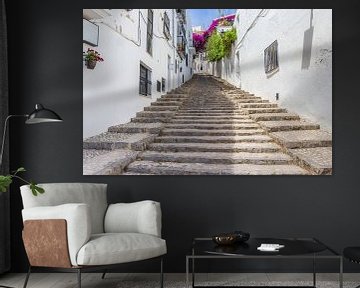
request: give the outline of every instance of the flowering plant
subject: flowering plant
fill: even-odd
[[[205,40],[204,33],[193,33],[193,38],[194,46],[196,50],[196,51],[200,51],[204,50],[205,46],[206,38]]]
[[[83,52],[83,55],[85,59],[85,61],[98,61],[103,62],[104,60],[100,55],[100,53],[92,49],[88,48],[87,52]]]
[[[224,16],[213,20],[208,29],[204,31],[198,32],[194,32],[193,35],[193,39],[195,48],[197,52],[200,52],[204,50],[206,45],[207,40],[208,40],[213,33],[217,26],[231,26],[234,21],[235,17],[235,13],[230,15]]]

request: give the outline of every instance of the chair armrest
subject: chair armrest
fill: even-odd
[[[47,206],[28,208],[22,210],[23,221],[32,220],[58,219],[62,219],[66,220],[67,236],[68,247],[70,259],[73,266],[77,265],[76,257],[78,252],[83,245],[88,242],[91,234],[91,225],[89,209],[88,205],[80,203],[76,204],[71,202],[71,204],[67,204],[55,206]],[[38,241],[42,237],[39,235],[34,235],[34,241]]]
[[[105,216],[105,221],[104,225],[106,233],[140,233],[153,235],[161,238],[161,210],[160,203],[154,201],[146,200],[141,202],[110,204]]]

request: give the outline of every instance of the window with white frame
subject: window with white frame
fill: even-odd
[[[271,73],[275,71],[279,68],[278,57],[278,43],[276,39],[275,41],[264,50],[264,63],[265,73]]]

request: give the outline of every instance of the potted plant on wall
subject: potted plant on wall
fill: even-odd
[[[94,69],[96,65],[97,62],[103,62],[104,60],[100,55],[100,53],[92,49],[88,48],[87,52],[83,52],[83,56],[85,61],[85,63],[88,69]]]

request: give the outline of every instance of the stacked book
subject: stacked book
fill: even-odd
[[[275,252],[280,251],[278,250],[284,247],[284,245],[276,244],[271,244],[263,243],[258,247],[256,248],[261,251]]]

